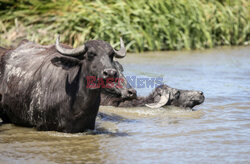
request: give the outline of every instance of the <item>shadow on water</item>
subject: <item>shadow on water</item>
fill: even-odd
[[[84,135],[107,135],[111,137],[120,137],[129,136],[129,134],[125,132],[118,132],[120,131],[114,132],[110,131],[104,128],[98,128],[95,130],[82,133]]]
[[[97,116],[98,118],[104,121],[108,121],[120,123],[118,122],[136,122],[139,120],[125,118],[125,117],[120,116],[117,114],[112,113],[108,114],[101,112],[99,112]]]

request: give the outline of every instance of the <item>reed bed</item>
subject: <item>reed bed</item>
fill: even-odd
[[[70,1],[66,0],[45,0],[41,1],[37,0],[0,0],[0,46],[9,46],[14,44],[20,40],[26,38],[32,41],[43,44],[50,44],[54,43],[56,34],[60,33],[62,42],[69,44],[75,47],[82,44],[87,40],[94,39],[99,39],[109,41],[113,46],[118,46],[119,37],[123,37],[129,51],[134,52],[162,50],[199,49],[225,45],[238,45],[249,44],[250,36],[250,4],[248,0],[148,0],[74,0]]]

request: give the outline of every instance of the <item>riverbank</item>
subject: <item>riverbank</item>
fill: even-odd
[[[189,0],[169,1],[159,0],[155,1],[145,0],[137,0],[139,1],[128,0],[124,1],[120,0],[99,1],[79,0],[72,1],[60,0],[54,1],[50,0],[44,1],[29,0],[24,0],[20,2],[0,0],[0,46],[7,46],[12,44],[15,39],[20,40],[24,38],[43,44],[50,44],[54,43],[56,34],[60,33],[62,42],[75,46],[83,44],[86,40],[93,39],[99,39],[109,41],[113,46],[118,46],[119,37],[122,36],[126,43],[127,47],[130,52],[135,52],[165,50],[196,49],[209,48],[217,46],[228,45],[240,45],[249,44],[250,38],[250,3],[246,0],[231,1],[227,0]]]

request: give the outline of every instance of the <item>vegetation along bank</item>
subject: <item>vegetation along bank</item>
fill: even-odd
[[[135,52],[162,50],[196,49],[205,48],[210,48],[215,46],[230,45],[245,45],[250,43],[250,2],[247,0],[157,0],[94,0],[75,0],[71,1],[65,0],[46,0],[42,1],[36,0],[22,0],[18,1],[12,0],[0,0],[0,46],[8,46],[19,40],[26,38],[32,41],[43,44],[51,44],[55,42],[55,34],[60,33],[62,42],[77,46],[90,39],[99,39],[108,41],[113,45],[119,47],[119,37],[122,36],[127,46],[128,51]]]

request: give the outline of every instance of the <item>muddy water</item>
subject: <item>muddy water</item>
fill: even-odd
[[[203,91],[206,97],[204,104],[195,107],[195,111],[186,110],[174,107],[170,107],[154,110],[146,108],[124,108],[100,107],[101,116],[97,118],[96,130],[79,134],[67,134],[55,132],[39,132],[31,128],[18,127],[10,124],[0,126],[0,163],[73,163],[149,163],[181,163],[185,162],[206,163],[250,163],[250,157],[250,46],[247,47],[221,48],[210,50],[199,51],[167,52],[158,52],[142,54],[129,54],[127,58],[122,60],[126,75],[141,77],[162,77],[165,83],[175,88],[192,89]],[[139,95],[148,95],[153,88],[137,88]]]

